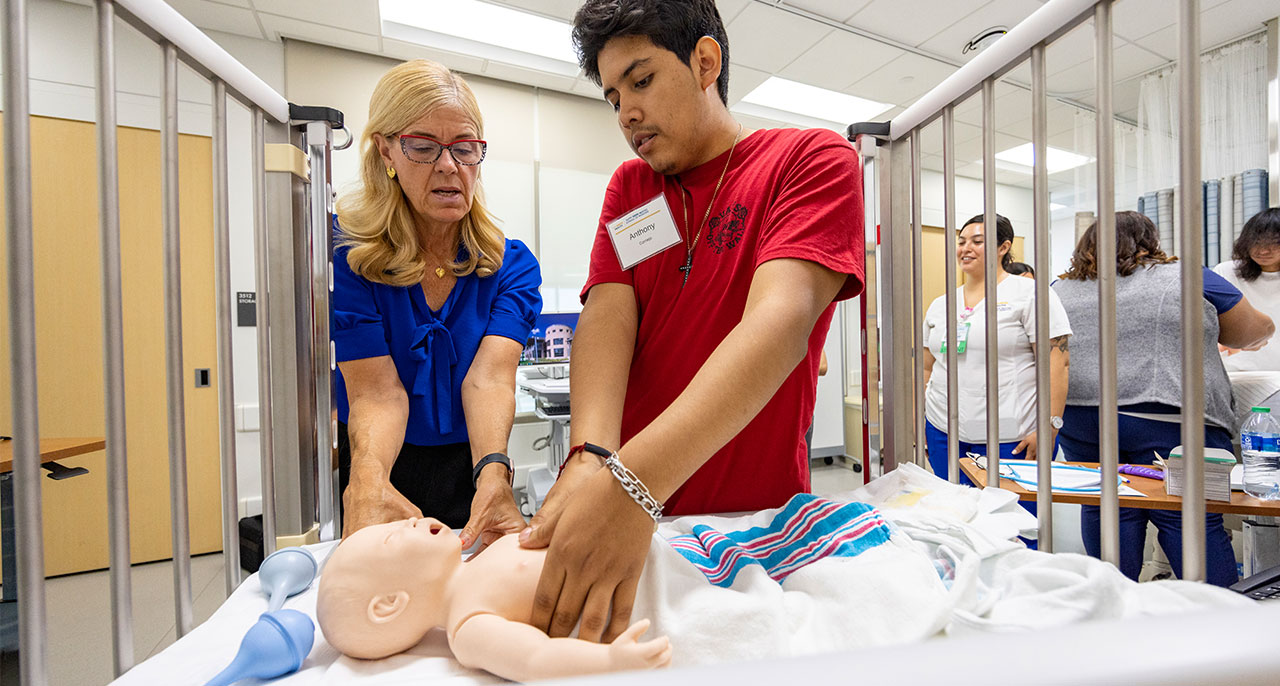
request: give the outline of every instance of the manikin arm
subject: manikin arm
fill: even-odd
[[[457,660],[466,667],[484,670],[503,678],[521,682],[568,677],[605,672],[665,667],[670,664],[671,648],[666,636],[640,643],[636,640],[649,626],[649,620],[638,621],[610,644],[599,644],[573,638],[551,638],[545,633],[527,624],[511,621],[494,614],[483,613],[471,616],[456,629],[451,639],[451,647]]]

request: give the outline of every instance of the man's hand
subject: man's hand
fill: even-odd
[[[653,531],[653,520],[626,492],[608,469],[598,469],[568,498],[550,530],[550,546],[535,595],[530,623],[553,637],[567,637],[581,619],[578,637],[592,642],[610,641],[627,630],[638,584]]]
[[[343,524],[343,535],[344,539],[360,529],[369,526],[406,519],[410,517],[423,518],[421,510],[413,504],[391,485],[388,479],[375,477],[358,478],[353,470],[352,479],[343,494],[344,519]]]
[[[504,535],[521,532],[526,523],[515,501],[504,464],[493,463],[485,466],[480,475],[471,507],[469,520],[460,533],[462,549],[469,549],[478,538],[485,547]]]
[[[559,477],[553,485],[540,508],[534,515],[526,528],[520,532],[520,545],[526,548],[546,548],[550,543],[560,517],[571,495],[602,467],[598,458],[591,454],[580,452],[575,456],[570,457]]]

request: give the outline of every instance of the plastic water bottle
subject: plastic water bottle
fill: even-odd
[[[1280,423],[1271,413],[1270,408],[1262,407],[1253,407],[1250,416],[1245,422],[1241,431],[1241,444],[1244,469],[1244,489],[1246,493],[1262,500],[1280,500]]]

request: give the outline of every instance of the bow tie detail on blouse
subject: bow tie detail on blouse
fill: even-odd
[[[453,431],[452,418],[452,400],[451,393],[452,369],[458,360],[449,330],[439,321],[434,319],[415,328],[414,337],[417,341],[411,348],[410,353],[418,366],[412,390],[413,395],[425,397],[432,392],[435,410],[437,429],[440,434],[448,434]]]

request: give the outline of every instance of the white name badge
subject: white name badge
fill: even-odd
[[[641,262],[681,242],[681,237],[675,225],[664,194],[660,193],[650,201],[607,223],[606,228],[623,269],[629,269]]]

